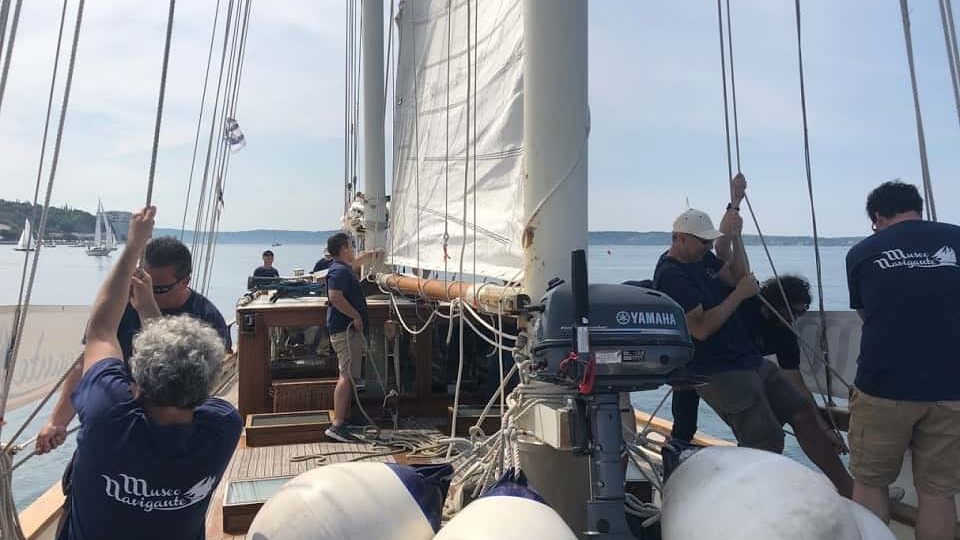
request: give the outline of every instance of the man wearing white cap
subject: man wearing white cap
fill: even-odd
[[[779,368],[762,357],[737,310],[741,303],[757,294],[760,286],[749,270],[749,263],[741,240],[742,224],[738,206],[745,196],[746,180],[740,173],[731,181],[732,200],[717,231],[707,213],[693,209],[685,211],[674,222],[671,247],[659,260],[654,277],[654,287],[672,297],[685,310],[688,327],[695,343],[695,355],[688,368],[694,374],[708,377],[710,382],[697,390],[700,395],[732,429],[740,445],[781,453],[784,447],[783,424],[791,424],[805,453],[829,477],[843,496],[851,497],[852,480],[834,451],[826,432],[819,426],[812,408],[806,406],[806,398],[784,377]]]

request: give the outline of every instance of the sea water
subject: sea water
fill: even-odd
[[[309,272],[323,252],[323,246],[306,244],[275,246],[236,244],[219,244],[216,249],[207,295],[217,306],[228,321],[233,319],[235,302],[245,290],[247,276],[259,265],[261,252],[269,247],[275,254],[275,264],[283,275],[291,275],[297,267]],[[82,248],[60,246],[42,250],[32,296],[33,305],[90,305],[119,252],[104,258],[87,256]],[[589,275],[591,282],[610,283],[651,278],[657,261],[667,246],[592,245],[589,251]],[[22,509],[58,481],[75,447],[75,437],[70,437],[62,447],[50,454],[31,459],[14,473],[14,491],[17,507]],[[844,261],[847,247],[829,247],[822,250],[824,304],[828,310],[847,309],[847,291]],[[811,246],[772,246],[771,253],[777,272],[803,275],[814,283],[813,309],[817,306],[815,257]],[[19,289],[24,254],[14,251],[12,246],[0,245],[0,305],[15,304]],[[705,404],[701,404],[699,429],[718,437],[733,440],[730,430]],[[762,280],[774,273],[762,248],[751,246],[747,248],[753,272]],[[666,389],[634,394],[631,399],[636,407],[652,412],[663,399]],[[32,407],[24,407],[7,415],[8,424],[3,436],[11,435],[32,411]],[[53,399],[30,425],[21,440],[32,438],[45,423],[53,404]],[[785,454],[806,462],[795,440],[787,437]],[[657,415],[671,419],[668,398]]]

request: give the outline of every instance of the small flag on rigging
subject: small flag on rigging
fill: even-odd
[[[246,146],[246,142],[245,137],[239,126],[238,122],[235,119],[227,117],[225,127],[225,138],[229,145],[232,152],[238,152]]]

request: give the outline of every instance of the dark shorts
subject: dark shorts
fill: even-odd
[[[782,427],[789,422],[796,413],[806,406],[806,399],[783,375],[782,370],[765,359],[757,368],[750,370],[735,370],[711,375],[711,382],[699,389],[700,395],[732,429],[740,446],[767,450],[779,453],[783,451],[784,437]]]

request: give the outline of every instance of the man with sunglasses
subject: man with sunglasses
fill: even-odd
[[[192,270],[192,259],[189,249],[180,241],[172,237],[162,237],[151,239],[144,249],[143,280],[146,286],[152,286],[153,295],[163,316],[189,315],[212,326],[221,338],[228,353],[232,347],[231,336],[223,316],[207,298],[189,287]],[[69,397],[81,379],[81,370],[76,366],[64,382],[62,391],[50,419],[37,436],[36,453],[45,455],[65,442],[67,426],[76,414]],[[117,336],[124,362],[128,361],[133,351],[132,343],[142,326],[140,315],[132,304],[128,302],[118,328]]]
[[[203,539],[207,508],[241,435],[242,421],[235,407],[223,400],[211,396],[225,351],[222,341],[213,328],[188,315],[162,317],[145,272],[137,270],[137,262],[153,230],[156,207],[147,207],[133,214],[126,245],[97,294],[86,328],[81,380],[71,398],[81,420],[73,462],[73,481],[68,489],[58,540],[122,538],[155,539]],[[144,329],[135,337],[133,355],[125,362],[116,334],[124,311],[131,300],[145,319]]]
[[[751,272],[741,236],[743,219],[739,216],[739,204],[745,197],[746,179],[739,173],[731,182],[731,201],[718,231],[706,213],[690,208],[674,221],[671,248],[659,259],[654,276],[654,287],[670,296],[685,310],[688,328],[695,344],[694,358],[688,366],[691,375],[707,377],[710,381],[697,389],[700,395],[732,429],[740,445],[782,453],[784,446],[783,424],[791,424],[806,454],[831,479],[842,495],[851,496],[852,482],[803,394],[786,379],[779,368],[764,360],[738,310],[742,304],[759,293],[759,285]],[[682,406],[683,393],[673,404]],[[716,255],[712,250],[716,243]]]

